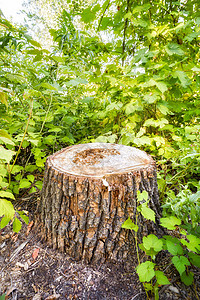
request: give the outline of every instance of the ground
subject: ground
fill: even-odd
[[[1,231],[0,240],[0,295],[7,294],[6,299],[28,299],[39,300],[44,299],[48,300],[59,299],[68,299],[93,300],[97,299],[101,300],[145,300],[146,296],[135,270],[136,261],[132,258],[124,262],[109,262],[99,265],[87,265],[73,260],[68,256],[50,248],[40,240],[37,228],[34,228],[33,215],[32,209],[29,226],[23,226],[21,231],[17,234],[13,233],[10,225],[5,228]],[[199,300],[200,290],[200,271],[196,269],[193,270],[195,277],[195,284],[188,288],[180,282],[180,278],[164,253],[158,258],[161,263],[161,268],[165,269],[170,279],[171,285],[161,287],[160,292],[160,299],[166,300],[171,299],[195,299]]]

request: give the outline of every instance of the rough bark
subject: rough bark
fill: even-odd
[[[96,143],[73,146],[64,149],[47,158],[42,194],[38,209],[39,215],[38,219],[42,226],[41,234],[48,244],[68,254],[77,260],[82,260],[88,263],[100,261],[102,262],[108,259],[122,259],[127,257],[130,252],[134,253],[134,240],[131,232],[121,228],[122,223],[130,216],[135,222],[137,211],[137,190],[141,191],[146,190],[149,196],[149,206],[155,211],[157,222],[160,216],[160,208],[157,184],[156,167],[155,163],[151,157],[144,152],[132,147],[112,144],[103,144]],[[150,221],[145,220],[139,215],[137,221],[139,226],[138,237],[140,242],[143,235],[157,232],[159,229],[158,225]]]

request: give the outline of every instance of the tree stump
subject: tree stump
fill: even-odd
[[[157,184],[156,165],[153,159],[143,151],[139,150],[135,148],[122,145],[101,143],[90,143],[77,145],[65,148],[51,156],[47,159],[43,186],[40,203],[38,208],[39,216],[39,221],[42,225],[41,235],[53,248],[65,252],[77,260],[82,260],[87,263],[100,261],[102,262],[109,258],[116,260],[126,258],[130,251],[135,254],[133,234],[129,231],[121,228],[122,223],[130,216],[133,221],[136,219],[137,208],[137,191],[147,190],[149,197],[149,206],[155,211],[157,222],[160,216],[160,208]],[[138,239],[141,240],[143,235],[159,230],[157,225],[150,221],[146,220],[141,216],[137,216],[139,224]]]

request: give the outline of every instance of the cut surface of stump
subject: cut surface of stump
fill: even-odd
[[[139,228],[138,233],[138,238],[140,242],[143,236],[158,230],[157,224],[143,218],[137,211],[137,191],[147,190],[149,197],[149,206],[155,211],[157,221],[160,215],[160,209],[156,176],[156,166],[154,160],[144,152],[133,147],[115,144],[97,143],[90,143],[72,146],[61,150],[51,156],[47,159],[41,199],[38,210],[38,219],[42,226],[42,237],[52,246],[68,254],[76,260],[82,260],[88,263],[112,259],[116,260],[126,258],[131,252],[136,254],[133,236],[133,234],[127,230],[121,228],[122,223],[129,217],[135,222],[137,214],[137,220]]]

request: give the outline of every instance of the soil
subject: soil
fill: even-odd
[[[115,262],[109,261],[100,265],[86,265],[81,262],[77,262],[65,254],[59,252],[50,248],[39,239],[38,229],[34,227],[33,217],[36,204],[36,199],[30,197],[29,199],[20,203],[20,207],[30,212],[30,222],[28,226],[24,224],[18,234],[12,232],[11,224],[7,226],[1,231],[0,240],[0,295],[5,294],[5,299],[28,299],[39,300],[44,299],[48,300],[59,299],[102,300],[146,300],[146,295],[135,271],[136,261],[130,257],[129,260],[122,262]],[[181,282],[177,273],[172,264],[169,264],[169,259],[164,252],[158,259],[161,266],[170,279],[171,285],[161,287],[159,294],[161,300],[174,299],[200,299],[200,273],[199,269],[193,269],[195,281],[194,285],[187,287]]]

